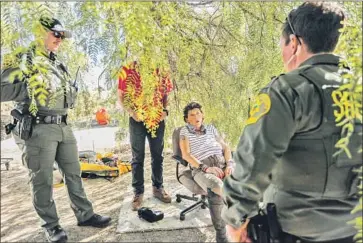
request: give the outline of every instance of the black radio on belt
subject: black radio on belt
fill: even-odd
[[[149,222],[155,222],[163,219],[164,217],[164,216],[163,212],[156,210],[151,210],[150,208],[146,207],[140,207],[142,208],[138,209],[138,214],[139,218],[142,218]]]

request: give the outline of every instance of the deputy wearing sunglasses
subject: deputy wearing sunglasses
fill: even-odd
[[[110,217],[95,214],[91,203],[87,198],[82,184],[80,166],[78,158],[77,142],[71,128],[67,123],[67,117],[68,109],[73,107],[76,96],[76,89],[65,66],[57,60],[55,53],[64,39],[71,37],[71,33],[63,27],[59,20],[52,18],[40,18],[41,37],[32,44],[28,51],[20,56],[18,66],[5,69],[1,75],[1,102],[8,101],[17,101],[16,109],[11,112],[17,115],[17,126],[13,130],[14,138],[23,152],[23,163],[29,170],[33,203],[49,242],[67,242],[67,235],[59,224],[59,220],[52,194],[53,194],[53,164],[55,160],[63,175],[71,202],[71,206],[78,221],[78,226],[106,227],[111,221]],[[47,74],[43,75],[45,86],[48,93],[46,105],[37,104],[38,110],[36,116],[29,116],[29,106],[31,102],[27,87],[28,81],[25,75],[20,81],[17,75],[14,80],[10,80],[14,73],[20,70],[21,65],[27,65],[29,70],[35,62],[42,62],[43,66],[47,68]],[[29,119],[31,132],[27,134],[28,124]],[[50,103],[50,99],[55,100]]]
[[[309,242],[351,243],[356,232],[353,225],[346,223],[358,216],[350,213],[358,203],[357,188],[360,179],[352,170],[362,164],[362,156],[358,153],[361,143],[362,122],[357,120],[348,146],[353,158],[348,158],[344,152],[338,156],[332,156],[337,150],[334,146],[341,137],[342,128],[336,125],[334,113],[342,113],[339,107],[333,105],[332,93],[343,84],[338,71],[340,58],[332,54],[337,44],[345,15],[340,7],[335,3],[306,2],[289,13],[283,25],[280,46],[286,73],[272,80],[268,86],[262,89],[248,119],[235,154],[233,158],[236,164],[235,170],[224,182],[224,199],[226,203],[222,215],[228,225],[227,233],[233,242],[281,242],[286,243]],[[265,206],[258,216],[259,202],[263,197]]]

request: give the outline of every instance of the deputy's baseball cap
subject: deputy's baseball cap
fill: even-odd
[[[55,19],[56,18],[45,17],[41,17],[40,20],[40,24],[41,22],[42,26],[51,31],[56,32],[64,32],[64,37],[67,38],[71,38],[72,36],[71,32],[65,29],[59,20]]]

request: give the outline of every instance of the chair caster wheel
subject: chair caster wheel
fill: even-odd
[[[177,197],[176,202],[180,203],[181,202],[181,198]]]
[[[206,209],[206,205],[202,204],[204,205],[201,205],[202,210],[203,209]]]
[[[180,219],[181,221],[185,220],[185,215],[180,215]]]

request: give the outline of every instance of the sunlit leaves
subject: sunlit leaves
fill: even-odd
[[[362,126],[362,42],[362,30],[360,25],[362,22],[362,4],[356,3],[344,3],[345,7],[349,10],[349,17],[345,24],[345,28],[343,28],[339,44],[336,52],[340,54],[346,59],[342,63],[342,67],[348,66],[351,70],[348,72],[342,68],[343,85],[333,94],[334,105],[339,109],[334,112],[336,118],[337,126],[342,126],[342,137],[335,146],[340,150],[335,154],[344,153],[349,157],[356,151],[349,151],[348,146],[355,126]],[[358,191],[360,198],[358,205],[351,211],[358,216],[355,219],[349,223],[354,225],[358,232],[353,239],[357,242],[363,242],[363,237],[362,224],[363,220],[362,215],[362,205],[363,179],[362,181],[363,165],[357,170],[355,171],[360,179],[360,183],[358,185]],[[358,153],[362,154],[362,149],[359,149]]]

